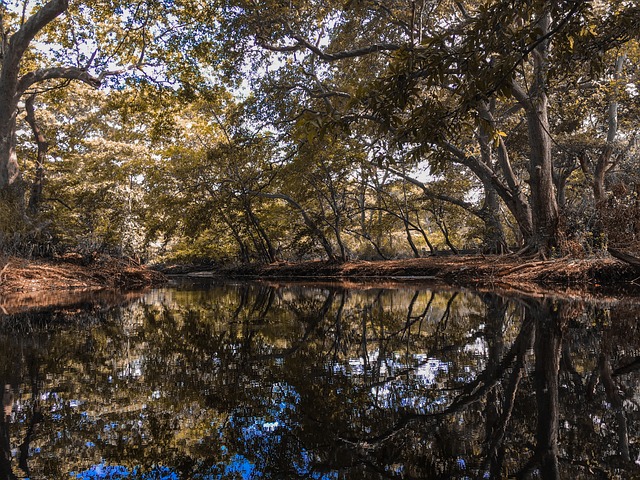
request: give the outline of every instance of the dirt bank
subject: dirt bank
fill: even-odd
[[[524,292],[546,291],[557,292],[623,294],[640,293],[640,269],[611,258],[594,258],[586,259],[562,258],[543,261],[529,261],[516,256],[473,255],[469,256],[441,256],[413,259],[378,261],[360,261],[341,263],[311,262],[295,263],[279,263],[220,269],[204,273],[214,276],[237,277],[339,279],[397,279],[416,280],[429,278],[455,286],[499,290],[520,290]]]
[[[484,290],[542,295],[551,293],[571,296],[608,295],[640,295],[640,269],[611,258],[572,259],[564,258],[545,261],[528,261],[516,256],[474,256],[441,256],[424,258],[381,261],[358,261],[342,263],[314,262],[290,263],[283,262],[266,265],[251,265],[210,269],[192,274],[196,276],[227,278],[262,278],[267,280],[348,281],[354,284],[365,282],[428,282]],[[90,298],[99,290],[135,290],[163,283],[166,279],[163,274],[124,260],[107,257],[95,259],[88,263],[74,257],[51,260],[28,260],[13,258],[0,258],[0,312],[39,306],[43,307],[76,301],[79,293],[86,292]]]
[[[34,259],[30,260],[13,257],[0,257],[0,295],[4,296],[19,292],[32,292],[82,290],[123,289],[128,290],[138,289],[163,282],[165,278],[163,274],[125,260],[108,257],[98,257],[88,262],[78,257],[68,256],[68,257],[49,260]]]

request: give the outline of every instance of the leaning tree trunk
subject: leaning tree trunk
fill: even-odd
[[[255,245],[264,252],[265,258],[268,262],[272,263],[276,261],[276,251],[267,233],[262,226],[258,218],[254,213],[250,205],[246,202],[245,209],[251,223],[254,227],[258,235],[259,244]]]
[[[420,258],[420,252],[413,241],[409,223],[405,217],[404,219],[404,212],[403,215],[403,222],[405,230],[407,241],[410,246],[415,258]]]
[[[15,148],[16,120],[18,102],[22,94],[32,84],[47,78],[58,78],[62,76],[69,78],[72,73],[76,78],[83,73],[78,69],[44,69],[21,76],[21,63],[29,45],[36,35],[40,31],[68,8],[68,0],[50,0],[38,10],[21,25],[20,29],[8,38],[3,34],[1,39],[2,47],[0,82],[0,192],[7,190],[12,190],[11,186],[19,180],[19,171]],[[0,11],[0,20],[4,20],[1,15],[5,12]]]
[[[500,217],[500,211],[499,196],[492,182],[487,179],[481,179],[484,191],[484,198],[481,217],[484,223],[483,242],[483,250],[487,253],[504,253],[508,248],[506,238]],[[479,127],[479,137],[481,158],[483,163],[495,170],[493,158],[493,150],[490,139],[490,134],[485,123],[480,122]],[[489,107],[483,104],[480,107],[481,112],[485,113],[488,118],[493,119],[492,113],[493,107],[489,111]]]
[[[266,198],[279,199],[286,201],[291,206],[298,210],[302,216],[305,224],[312,235],[316,237],[320,242],[328,257],[328,261],[335,261],[336,257],[331,244],[325,235],[312,218],[300,204],[287,194],[278,193],[252,192],[249,193],[257,196]]]
[[[5,15],[8,9],[5,2],[0,2],[0,242],[3,235],[16,230],[25,217],[24,190],[16,153],[16,120],[19,102],[23,95],[35,85],[51,79],[62,79],[82,81],[94,87],[99,87],[104,75],[114,75],[118,72],[103,72],[100,77],[94,77],[87,71],[88,65],[84,67],[74,66],[56,66],[40,68],[25,72],[23,60],[27,54],[29,46],[36,36],[68,8],[70,0],[49,0],[40,4],[28,18],[24,18],[16,32],[9,35],[5,28]]]

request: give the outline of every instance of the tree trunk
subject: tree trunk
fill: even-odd
[[[336,218],[334,223],[332,226],[340,252],[340,261],[347,261],[347,255],[346,248],[342,239],[341,230],[340,228],[341,220],[340,216],[336,215]]]
[[[560,209],[563,209],[566,205],[566,189],[567,183],[569,176],[572,171],[555,172],[554,177],[554,184],[556,189],[556,193],[557,203]]]
[[[610,364],[610,360],[615,350],[615,345],[612,341],[610,331],[608,329],[603,333],[601,345],[601,351],[598,363],[598,367],[600,371],[600,378],[604,387],[607,400],[615,414],[617,424],[618,440],[618,448],[619,454],[623,461],[627,463],[631,461],[628,425],[624,405],[624,399],[618,390],[618,386],[614,383],[612,369]],[[612,321],[608,311],[603,309],[603,318],[608,321]]]
[[[420,258],[420,252],[416,246],[412,238],[411,231],[409,227],[409,223],[405,218],[403,222],[405,230],[407,241],[411,248],[413,252],[415,258]],[[407,214],[409,213],[404,212]]]
[[[549,40],[543,40],[536,48],[533,53],[534,73],[534,80],[529,94],[525,94],[526,98],[525,106],[530,150],[529,167],[533,234],[528,245],[543,255],[547,255],[558,244],[559,224],[559,216],[553,181],[553,167],[551,145],[550,127],[548,117],[548,98],[546,92],[548,70]],[[549,12],[543,13],[538,23],[540,27],[540,39],[549,33],[551,20]]]
[[[526,240],[531,237],[533,230],[533,225],[531,208],[520,183],[512,169],[510,159],[507,148],[502,138],[499,138],[498,144],[497,155],[498,165],[506,179],[509,188],[512,194],[510,198],[509,197],[501,196],[517,222],[522,238]],[[501,193],[496,190],[498,194]]]
[[[483,248],[486,253],[504,253],[507,249],[507,244],[506,239],[500,218],[499,196],[496,189],[491,181],[481,179],[484,191],[484,199],[483,206],[481,210],[481,217],[484,223],[484,229]],[[484,122],[480,122],[479,127],[479,139],[482,162],[494,170],[493,151],[491,144],[487,127]],[[479,110],[493,123],[493,104],[490,111],[488,106],[482,105]]]
[[[488,355],[486,371],[492,376],[496,376],[496,372],[504,353],[504,344],[503,331],[508,304],[504,299],[493,294],[486,294],[482,297],[486,307],[486,341],[488,345]],[[488,452],[490,468],[490,478],[500,478],[502,470],[505,449],[502,443],[491,449],[493,439],[496,435],[499,428],[500,412],[500,401],[498,389],[494,388],[487,393],[485,411],[486,426],[485,435],[485,443],[489,445]]]
[[[27,115],[27,120],[32,130],[37,146],[37,155],[36,160],[34,181],[31,187],[31,193],[29,198],[28,209],[29,214],[35,215],[39,212],[42,196],[45,173],[44,166],[49,146],[36,120],[34,104],[36,95],[31,95],[25,103]]]
[[[508,248],[507,242],[504,230],[500,217],[499,197],[493,185],[489,183],[484,183],[485,198],[483,207],[484,215],[484,229],[483,248],[486,253],[497,253],[501,254],[506,252]]]
[[[443,235],[446,244],[453,253],[457,255],[459,252],[457,248],[453,245],[450,239],[449,232],[448,228],[444,219],[440,218],[435,214],[435,219],[436,223]]]
[[[427,233],[422,226],[420,220],[420,216],[416,215],[417,230],[422,236],[429,249],[430,253],[430,254],[434,254],[435,250],[433,245],[430,240]]]
[[[298,210],[302,216],[305,224],[312,235],[316,237],[320,242],[328,257],[328,261],[335,261],[336,259],[335,253],[330,242],[316,223],[301,205],[288,195],[279,193],[274,194],[262,192],[251,192],[251,193],[264,198],[280,199],[286,201],[291,206]]]
[[[218,214],[223,221],[229,228],[240,249],[240,255],[242,263],[249,263],[250,259],[250,254],[249,249],[245,243],[240,233],[236,227],[234,222],[228,217],[222,208],[218,208]]]
[[[11,185],[18,180],[20,176],[15,146],[16,146],[16,128],[15,115],[5,114],[6,107],[3,104],[0,108],[0,189],[4,189]],[[3,117],[9,116],[8,119]]]
[[[550,146],[549,125],[547,114],[548,102],[546,94],[540,92],[527,113],[530,150],[530,176],[533,234],[530,245],[544,254],[548,254],[553,248],[557,246],[559,221],[558,210],[553,182],[551,150]]]
[[[258,218],[254,213],[250,203],[246,198],[243,202],[244,203],[245,211],[250,221],[258,235],[259,243],[256,243],[256,248],[263,250],[266,260],[271,263],[276,260],[276,251],[267,233],[262,226]]]
[[[51,0],[39,9],[21,25],[20,29],[11,36],[8,42],[2,41],[3,52],[0,77],[0,190],[4,190],[19,180],[19,171],[15,148],[16,120],[18,103],[22,94],[29,85],[45,78],[45,71],[40,71],[40,77],[36,74],[32,75],[26,82],[22,81],[28,76],[20,77],[20,67],[24,56],[31,42],[36,35],[40,31],[68,8],[68,0]],[[80,73],[80,69],[73,69],[74,76]],[[64,74],[59,69],[58,76]]]
[[[594,171],[593,189],[594,195],[594,202],[597,208],[601,208],[606,199],[605,184],[605,176],[611,165],[611,160],[618,129],[618,101],[617,97],[618,93],[617,83],[621,74],[626,57],[622,55],[617,58],[614,73],[614,81],[613,92],[610,99],[608,110],[608,116],[607,120],[608,126],[606,144],[598,158]]]
[[[22,180],[18,180],[0,190],[0,252],[13,249],[20,246],[15,243],[16,234],[25,230],[26,224],[24,198],[24,188]]]
[[[24,187],[19,170],[16,152],[16,128],[15,109],[12,104],[12,100],[8,99],[6,92],[1,92],[4,88],[4,82],[0,81],[0,117],[0,247],[5,237],[16,231],[25,220]]]

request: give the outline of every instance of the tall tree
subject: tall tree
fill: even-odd
[[[143,0],[132,2],[117,1],[73,2],[66,0],[52,0],[30,6],[28,0],[19,8],[3,1],[0,6],[0,194],[12,209],[23,210],[23,187],[16,149],[16,122],[22,100],[32,94],[45,92],[52,88],[66,85],[70,81],[80,81],[96,88],[115,77],[120,78],[120,87],[136,88],[145,83],[169,87],[174,91],[178,89],[192,95],[196,88],[211,82],[202,65],[215,63],[210,50],[202,47],[210,42],[218,26],[211,26],[211,5],[204,2],[150,2]]]
[[[233,21],[242,23],[254,42],[278,57],[288,56],[290,61],[282,63],[280,85],[304,99],[306,110],[297,113],[320,123],[340,125],[348,134],[364,121],[421,155],[428,153],[436,164],[458,163],[470,169],[488,189],[488,200],[496,192],[518,223],[528,251],[548,254],[557,247],[560,233],[560,214],[554,185],[553,124],[550,119],[550,95],[567,86],[562,73],[589,61],[591,77],[598,74],[600,53],[628,41],[638,12],[634,5],[615,5],[575,1],[491,2],[419,2],[399,0],[383,4],[373,1],[316,4],[311,2],[257,6],[238,2],[244,7],[228,14]],[[526,149],[511,139],[505,125],[518,130],[519,123],[525,126]],[[481,152],[470,145],[480,141]],[[598,24],[610,26],[609,31],[598,28]],[[513,161],[522,158],[519,169]],[[489,144],[496,146],[487,156]]]
[[[11,32],[8,20],[11,14],[4,1],[0,7],[1,64],[0,85],[0,191],[19,202],[18,196],[22,194],[19,184],[20,175],[16,150],[16,119],[19,103],[23,95],[34,85],[51,79],[73,79],[83,81],[97,87],[102,80],[89,74],[85,68],[74,66],[61,66],[40,68],[24,72],[24,60],[30,46],[35,37],[68,8],[69,4],[68,0],[52,0],[36,10],[28,19],[20,23],[16,31]]]

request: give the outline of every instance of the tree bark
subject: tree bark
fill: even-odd
[[[499,198],[495,190],[491,184],[485,184],[484,189],[485,195],[483,208],[486,212],[486,217],[484,221],[484,229],[483,248],[486,253],[494,253],[501,254],[507,251],[508,247],[504,229],[499,216],[500,211],[499,202]]]
[[[405,219],[403,222],[405,230],[405,232],[408,244],[409,244],[415,258],[420,258],[420,252],[416,246],[413,240],[409,226],[409,222]],[[403,214],[408,215],[407,211]]]
[[[533,233],[528,243],[530,248],[546,256],[557,245],[559,232],[559,215],[553,180],[553,165],[551,147],[550,125],[548,118],[548,98],[546,93],[548,68],[549,40],[540,41],[532,53],[533,59],[533,83],[528,93],[518,85],[512,82],[512,90],[516,98],[525,110],[528,132],[530,153],[529,157],[529,177]],[[542,39],[549,33],[551,20],[549,12],[544,12],[537,23],[539,27],[538,38]]]
[[[30,215],[35,215],[39,212],[42,196],[45,174],[44,166],[49,145],[36,120],[34,104],[36,96],[32,94],[25,103],[27,117],[27,121],[31,128],[37,145],[37,151],[34,180],[31,187],[31,192],[28,204],[28,211]]]
[[[485,227],[489,236],[487,240],[491,243],[502,241],[506,250],[506,242],[503,228],[499,220],[499,212],[498,197],[502,199],[516,220],[523,238],[528,239],[531,235],[533,229],[532,225],[531,210],[522,189],[521,184],[513,170],[508,151],[503,138],[499,136],[495,150],[496,162],[493,161],[493,154],[487,129],[480,121],[479,138],[482,162],[496,172],[500,171],[505,181],[507,190],[501,195],[496,186],[497,178],[493,176],[489,178],[479,177],[483,184],[485,192],[485,206],[482,210],[486,210]],[[477,108],[480,116],[496,128],[496,121],[494,117],[495,99],[490,102],[478,102]],[[496,249],[502,248],[500,244],[496,244]]]
[[[517,181],[513,186],[505,185],[498,176],[496,172],[474,155],[467,155],[464,151],[450,143],[446,142],[442,146],[456,157],[454,161],[469,168],[483,183],[490,183],[493,187],[498,195],[503,201],[516,220],[518,227],[523,238],[528,241],[531,238],[533,230],[531,209],[524,194],[521,190]],[[508,156],[506,148],[500,140],[500,147],[498,151],[498,158],[500,163],[508,162]],[[504,170],[504,166],[500,167]]]
[[[247,215],[251,224],[252,224],[258,234],[259,242],[255,247],[260,247],[259,249],[263,250],[265,257],[272,264],[276,259],[275,249],[267,233],[262,226],[258,218],[254,213],[249,200],[243,201]]]
[[[288,195],[279,193],[249,192],[261,197],[275,199],[280,199],[286,201],[291,206],[298,210],[302,216],[305,224],[312,235],[316,237],[320,242],[328,257],[329,261],[335,261],[336,259],[335,253],[331,244],[324,234],[314,221],[302,206],[291,197]]]
[[[619,79],[624,63],[626,57],[622,55],[617,58],[614,73],[614,81],[613,92],[610,99],[608,110],[608,120],[607,118],[608,127],[606,143],[599,157],[594,169],[593,189],[594,195],[594,201],[597,208],[601,207],[606,199],[605,184],[605,176],[611,165],[611,159],[613,152],[618,129],[618,101],[617,97],[618,93],[617,82]]]

